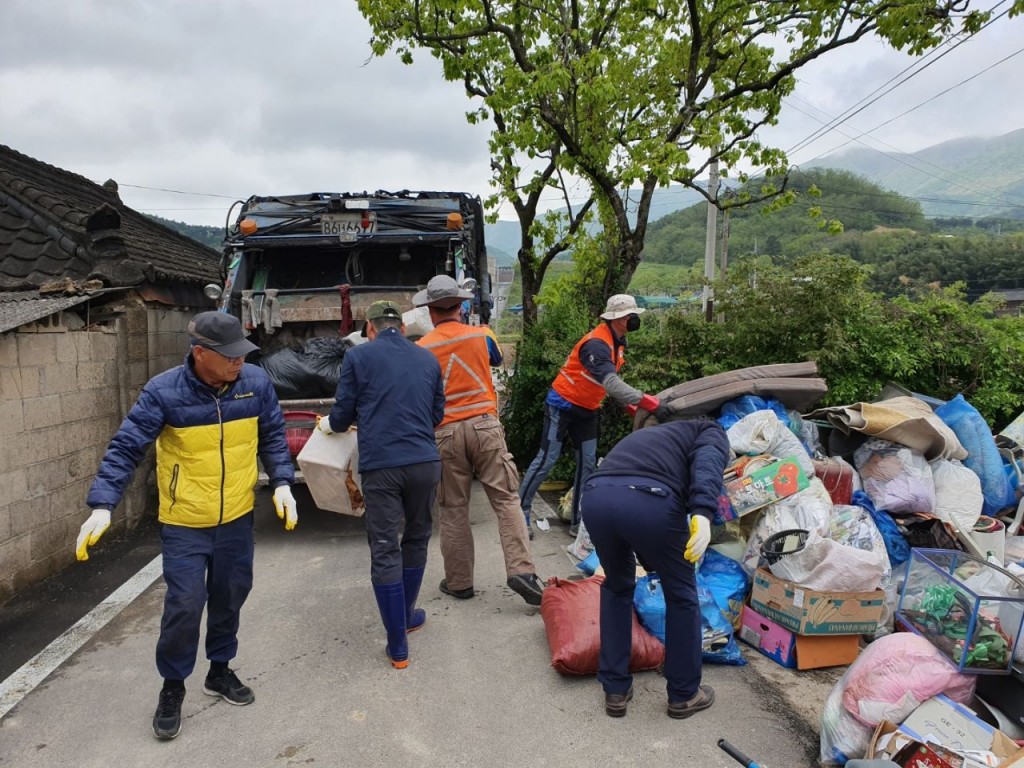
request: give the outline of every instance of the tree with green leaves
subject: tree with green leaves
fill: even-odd
[[[533,322],[536,309],[532,302],[548,263],[580,235],[586,210],[577,209],[561,228],[538,217],[536,204],[541,191],[552,186],[568,191],[568,178],[584,180],[595,200],[609,255],[600,294],[605,295],[624,289],[641,259],[652,194],[657,187],[675,183],[690,187],[718,204],[699,181],[714,158],[728,169],[744,163],[764,169],[767,178],[780,181],[740,192],[729,204],[737,205],[781,194],[788,169],[785,152],[762,143],[756,131],[777,121],[783,97],[793,91],[797,70],[821,56],[874,34],[897,49],[919,54],[958,32],[975,33],[990,15],[970,8],[970,0],[809,0],[754,2],[747,0],[429,0],[357,0],[373,30],[372,49],[378,56],[394,49],[409,63],[416,49],[426,50],[441,62],[445,79],[462,82],[475,103],[467,118],[474,123],[492,122],[490,145],[494,186],[516,209],[524,236],[519,258],[522,267],[525,321]],[[637,200],[623,199],[622,190],[640,188]],[[1014,13],[1024,9],[1024,0],[1015,0]],[[544,246],[538,254],[534,237]]]

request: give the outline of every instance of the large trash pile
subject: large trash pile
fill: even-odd
[[[745,664],[737,637],[784,666],[802,670],[850,664],[826,703],[821,730],[821,759],[824,765],[842,765],[852,758],[884,756],[901,765],[995,766],[1024,765],[1024,750],[970,709],[979,677],[997,676],[1005,685],[1018,685],[1016,698],[1024,705],[1024,643],[1018,643],[1024,612],[1024,536],[1019,535],[1024,511],[1021,489],[1024,460],[1024,414],[995,436],[977,410],[961,395],[945,403],[890,387],[882,400],[811,410],[826,390],[812,363],[744,369],[680,385],[658,395],[678,418],[714,418],[726,429],[735,459],[726,470],[711,546],[698,570],[706,663]],[[635,604],[641,627],[663,640],[664,602],[656,574],[645,574],[639,567]],[[568,549],[586,573],[601,574],[585,530],[585,511],[578,538]],[[653,416],[640,412],[634,428],[656,425]],[[949,734],[931,725],[934,717],[949,725]],[[932,762],[911,762],[924,749]]]

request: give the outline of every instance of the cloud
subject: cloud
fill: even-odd
[[[425,53],[409,68],[392,55],[373,59],[369,49],[370,30],[352,2],[336,1],[285,6],[265,0],[207,0],[184,3],[150,0],[3,0],[0,10],[0,141],[26,154],[97,180],[117,179],[126,204],[175,219],[220,226],[233,199],[256,194],[409,189],[461,190],[484,196],[490,193],[486,127],[467,125],[464,114],[472,106],[460,84],[443,81],[438,63]],[[1011,97],[1023,57],[999,67],[877,132],[878,138],[906,152],[949,138],[1004,133],[1024,125],[1024,107]],[[903,69],[910,59],[872,42],[820,58],[804,71],[777,127],[762,131],[762,138],[786,149],[822,125],[799,109],[827,120]],[[1024,37],[1024,18],[996,24],[842,127],[848,133],[868,129],[1014,51]],[[796,156],[802,162],[847,139],[834,132]],[[136,187],[162,188],[202,194],[181,195]]]

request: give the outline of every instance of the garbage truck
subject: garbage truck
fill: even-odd
[[[484,214],[480,198],[464,192],[406,191],[395,192],[322,193],[276,196],[254,196],[234,204],[229,211],[222,257],[223,284],[207,286],[207,295],[218,303],[219,310],[237,315],[258,350],[249,361],[264,366],[274,383],[285,415],[289,448],[296,456],[311,432],[316,416],[330,409],[344,351],[363,340],[360,335],[368,306],[381,298],[397,302],[405,311],[407,333],[424,333],[432,328],[425,308],[414,309],[411,298],[435,275],[448,274],[475,295],[464,307],[466,323],[487,324],[491,309],[490,279],[484,236]]]

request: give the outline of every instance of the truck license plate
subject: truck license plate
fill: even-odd
[[[326,235],[341,236],[363,234],[371,234],[376,232],[377,223],[375,213],[371,212],[364,220],[363,213],[351,213],[324,213],[321,217],[321,234]]]

